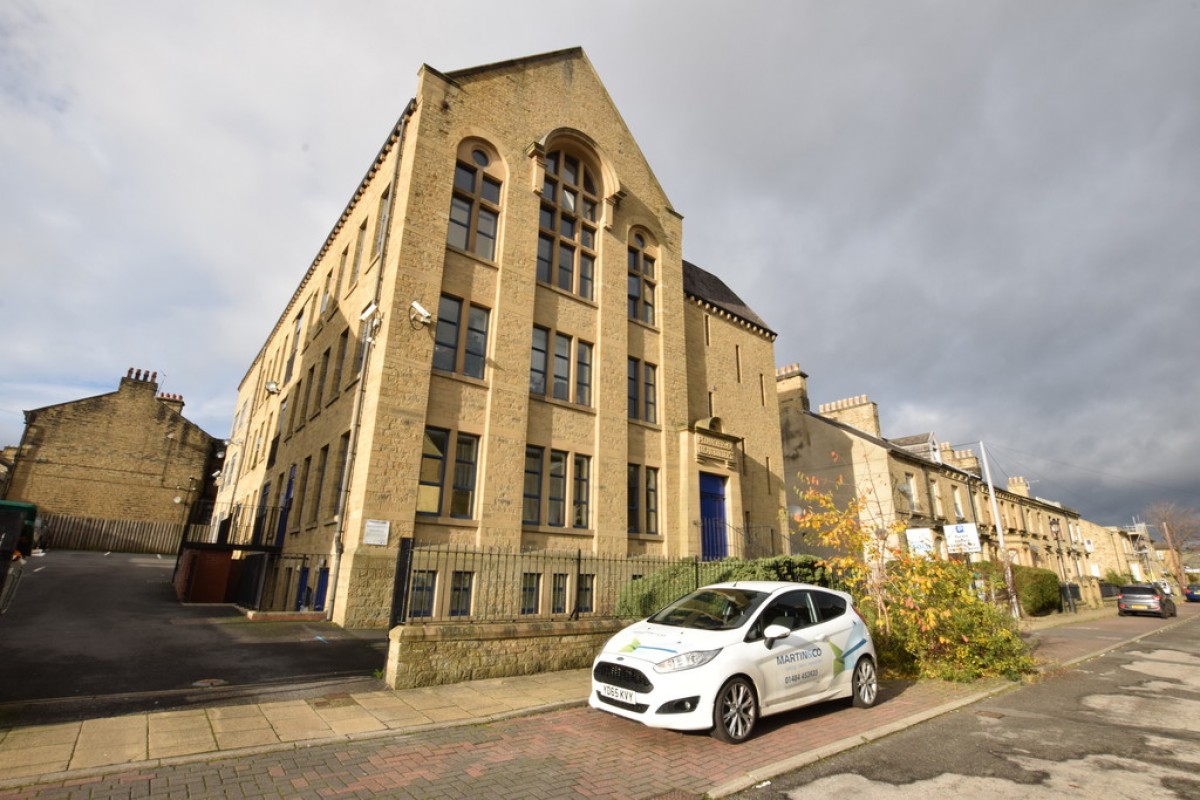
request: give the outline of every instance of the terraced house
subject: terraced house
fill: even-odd
[[[631,559],[677,556],[763,555],[787,550],[779,525],[784,495],[772,331],[718,276],[683,259],[684,225],[582,50],[572,49],[454,72],[421,67],[416,90],[240,383],[218,503],[216,540],[244,546],[243,588],[281,608],[313,608],[350,627],[389,625],[398,592],[408,598],[410,614],[443,609],[468,617],[484,588],[473,570],[409,570],[406,543]],[[586,612],[587,574],[520,572],[522,614]]]

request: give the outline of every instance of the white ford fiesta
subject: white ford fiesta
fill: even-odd
[[[750,738],[758,718],[826,700],[851,697],[855,706],[870,707],[875,701],[878,689],[875,651],[868,628],[854,608],[849,594],[808,584],[786,582],[740,581],[705,586],[679,599],[648,618],[626,628],[611,638],[594,662],[589,706],[655,727],[682,730],[711,730],[714,738],[735,744]]]

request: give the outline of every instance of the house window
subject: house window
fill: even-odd
[[[628,413],[630,419],[638,419],[650,423],[657,423],[657,413],[656,366],[631,357],[628,361],[627,374]]]
[[[531,348],[530,373],[530,393],[545,396],[548,390],[553,399],[590,406],[591,396],[593,345],[561,333],[555,333],[540,327],[534,327]],[[553,343],[553,356],[549,351]]]
[[[433,362],[434,368],[449,372],[458,372],[469,377],[483,379],[486,362],[487,339],[489,323],[489,310],[468,304],[465,335],[463,335],[463,301],[443,294],[440,300],[436,329]]]
[[[590,525],[590,456],[555,450],[550,450],[548,464],[545,466],[545,451],[541,447],[527,446],[526,456],[523,521],[528,525],[540,525],[544,518],[546,526],[566,527],[568,523],[568,509],[570,509],[570,525],[580,530]],[[542,509],[543,495],[547,505]]]
[[[564,573],[554,573],[552,577],[552,604],[551,613],[566,613],[568,574]]]
[[[580,574],[578,580],[575,611],[579,613],[586,613],[593,611],[594,597],[594,574]]]
[[[540,215],[537,263],[537,279],[591,301],[594,292],[599,194],[592,168],[576,156],[560,150],[547,153]]]
[[[576,454],[574,458],[573,495],[573,512],[572,527],[579,529],[585,529],[589,527],[590,513],[590,457]]]
[[[628,318],[651,325],[655,324],[656,265],[654,257],[647,252],[647,240],[641,233],[635,233],[628,250]]]
[[[568,454],[562,451],[552,450],[550,456],[548,506],[547,523],[552,526],[561,527],[565,525],[565,517],[567,486],[567,472]]]
[[[474,498],[476,485],[479,439],[476,435],[426,427],[420,467],[417,513],[436,515],[443,514],[443,500],[446,475],[447,457],[453,441],[454,455],[454,465],[451,475],[449,516],[459,518],[472,518],[474,513]]]
[[[391,206],[390,201],[391,185],[384,189],[379,201],[375,233],[372,244],[371,256],[372,260],[380,255],[387,236],[387,228],[389,221]]]
[[[319,520],[323,490],[326,479],[329,451],[329,446],[325,445],[319,452],[315,480],[313,487],[313,495],[309,512],[309,523],[316,524]]]
[[[658,535],[658,469],[653,467],[642,467],[636,464],[628,464],[627,469],[627,529],[630,534],[641,533],[651,535]]]
[[[339,394],[344,376],[345,372],[345,364],[349,349],[349,327],[340,334],[336,358],[334,367],[335,371],[334,378],[331,389],[331,399]]]
[[[292,377],[297,355],[300,349],[303,337],[303,321],[304,315],[302,310],[296,317],[294,327],[294,337],[290,351],[290,354],[287,360],[283,379],[283,383],[287,384]]]
[[[459,432],[456,437],[454,478],[451,490],[451,499],[450,516],[457,518],[472,518],[474,514],[474,499],[476,482],[479,440],[477,436]]]
[[[520,613],[526,615],[538,613],[541,577],[541,573],[522,573]]]
[[[548,362],[548,351],[549,331],[536,326],[533,330],[531,353],[530,380],[530,394],[542,395],[546,394]]]
[[[960,520],[964,518],[964,514],[960,490],[960,487],[954,486],[952,489],[952,499],[956,518]]]
[[[412,574],[412,581],[410,593],[409,612],[409,617],[431,617],[434,609],[437,571],[433,570],[415,570]]]
[[[324,393],[328,377],[329,366],[331,358],[331,348],[326,348],[322,355],[320,365],[320,370],[315,388],[314,407],[313,413],[314,417],[321,410],[324,398]]]
[[[451,582],[449,616],[454,617],[467,616],[471,615],[473,579],[474,573],[469,571],[453,571]]]
[[[489,169],[494,169],[493,157],[481,147],[467,145],[461,152],[455,169],[447,239],[449,245],[489,261],[495,261],[502,182],[493,174],[488,174]]]
[[[350,434],[345,432],[340,439],[337,463],[337,474],[336,489],[330,499],[330,515],[335,516],[341,512],[346,476],[346,471],[349,454]]]
[[[355,249],[349,283],[350,286],[354,286],[358,280],[361,270],[363,255],[367,232],[367,220],[364,219],[357,232],[356,238]]]
[[[442,489],[445,473],[445,464],[450,435],[449,431],[431,428],[426,428],[420,465],[418,494],[416,511],[420,514],[430,514],[435,515],[440,513],[442,498]]]
[[[541,518],[541,494],[543,451],[541,447],[527,446],[525,460],[523,499],[523,522],[528,525],[539,525]]]

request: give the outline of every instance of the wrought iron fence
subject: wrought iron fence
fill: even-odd
[[[598,556],[580,551],[512,551],[444,546],[412,547],[405,562],[407,577],[398,582],[399,598],[393,613],[393,623],[442,621],[483,622],[556,620],[619,615],[622,592],[640,579],[655,577],[660,593],[673,598],[704,584],[713,573],[708,564],[695,557],[686,558]]]

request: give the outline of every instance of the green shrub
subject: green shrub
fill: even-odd
[[[1014,582],[1023,613],[1032,616],[1043,616],[1061,609],[1060,577],[1051,570],[1014,565]]]
[[[619,595],[616,616],[624,618],[640,618],[650,615],[684,594],[707,584],[738,580],[774,580],[803,582],[828,585],[829,574],[817,558],[810,556],[778,556],[750,561],[732,559],[704,562],[682,562],[635,580],[624,587]]]

